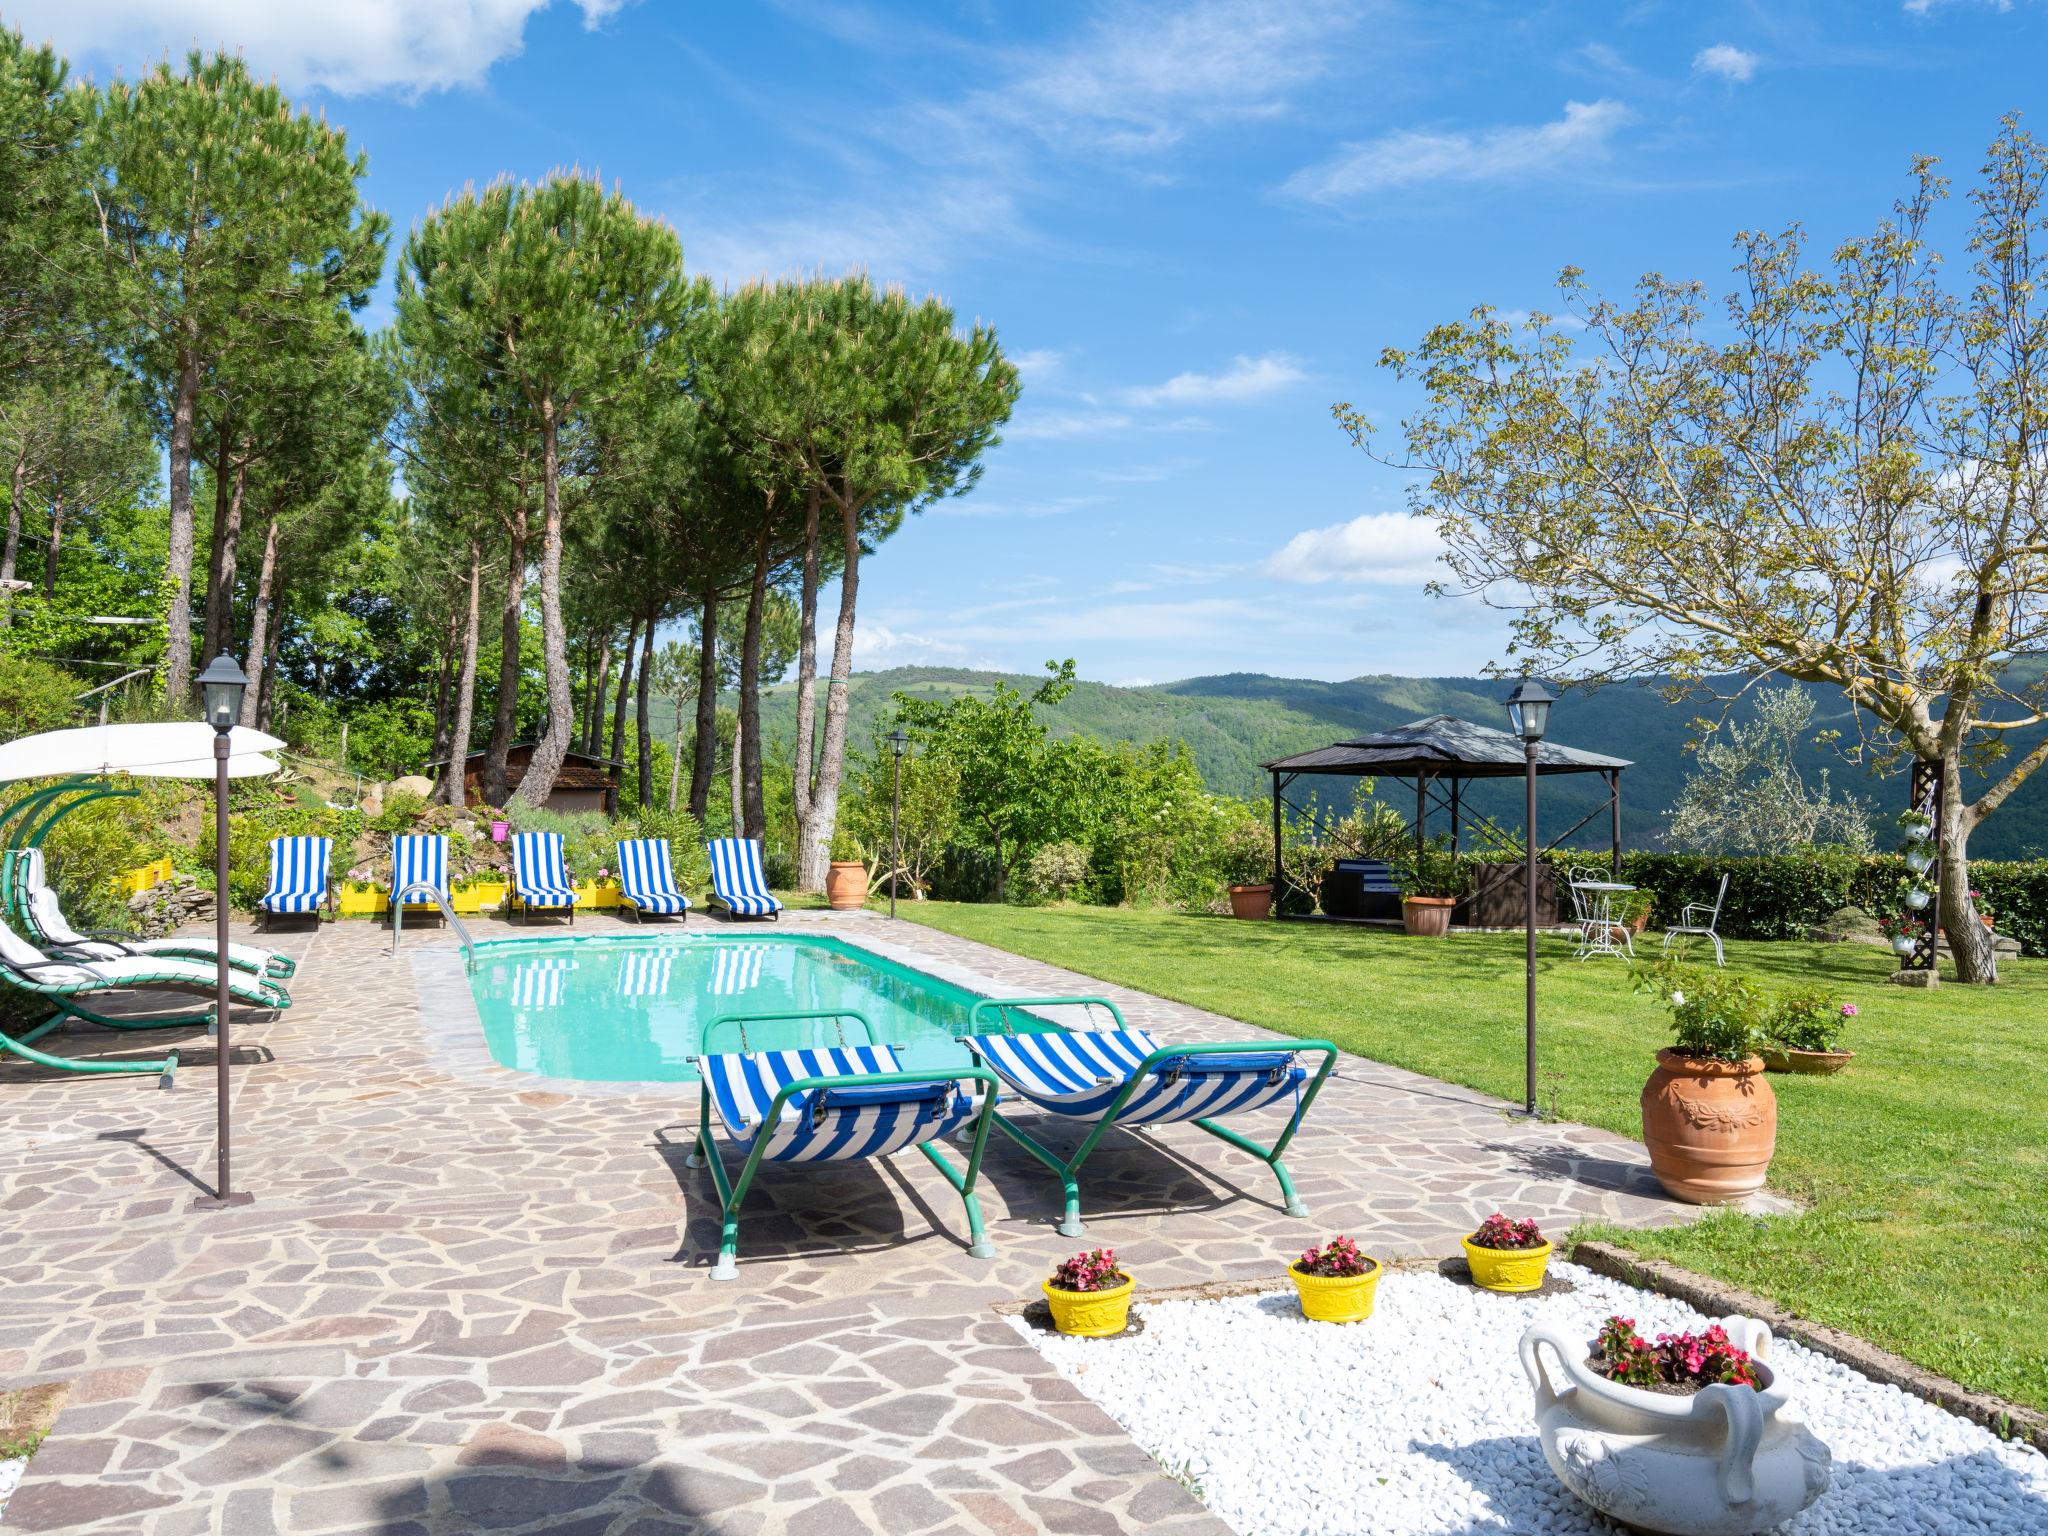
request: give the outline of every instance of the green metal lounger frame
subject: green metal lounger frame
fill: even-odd
[[[1299,1218],[1308,1214],[1282,1158],[1335,1064],[1338,1048],[1323,1040],[1291,1040],[1276,1042],[1155,1045],[1134,1065],[1073,1154],[1063,1157],[1020,1128],[1007,1114],[994,1115],[995,1122],[1008,1136],[1061,1179],[1065,1211],[1057,1230],[1068,1238],[1086,1235],[1080,1216],[1079,1171],[1140,1092],[1148,1087],[1163,1064],[1213,1057],[1240,1057],[1285,1053],[1321,1054],[1323,1062],[1299,1097],[1282,1133],[1269,1148],[1206,1115],[1193,1119],[1193,1125],[1269,1165],[1279,1182],[1286,1214]],[[982,1019],[993,1015],[1003,1036],[1015,1034],[1008,1019],[1010,1011],[1076,1006],[1106,1009],[1121,1036],[1130,1033],[1115,1003],[1102,997],[1024,997],[980,999],[971,1006],[967,1034],[971,1050]],[[1033,1097],[1013,1081],[1007,1085],[1044,1112],[1081,1122],[1088,1114],[1068,1114]]]
[[[960,1127],[963,1138],[971,1133],[971,1149],[964,1172],[955,1168],[935,1144],[944,1134],[916,1144],[962,1198],[970,1229],[969,1254],[980,1259],[995,1257],[975,1189],[1000,1088],[997,1074],[983,1066],[964,1064],[956,1068],[807,1075],[780,1083],[754,1137],[739,1178],[733,1181],[724,1168],[715,1139],[712,1081],[700,1070],[700,1112],[696,1146],[686,1160],[687,1167],[709,1167],[723,1208],[720,1252],[711,1276],[714,1280],[737,1279],[736,1256],[741,1205],[771,1145],[773,1129],[781,1124],[785,1106],[797,1095],[836,1089],[863,1089],[974,1082],[982,1085],[982,1100],[970,1123]],[[873,1026],[856,1010],[797,1010],[781,1012],[723,1014],[706,1026],[701,1037],[702,1056],[716,1055],[711,1043],[720,1029],[737,1029],[742,1053],[747,1049],[745,1030],[748,1025],[818,1021],[833,1022],[844,1044],[844,1021],[857,1022],[868,1046],[875,1046]]]

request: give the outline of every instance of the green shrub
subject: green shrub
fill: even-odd
[[[687,893],[707,890],[710,883],[710,862],[702,828],[684,808],[670,811],[659,802],[641,808],[613,825],[617,837],[665,838],[669,841],[671,862],[678,889]]]
[[[505,817],[514,833],[556,833],[562,835],[565,864],[573,880],[597,879],[599,869],[614,870],[616,856],[613,823],[600,811],[557,812],[516,802],[506,808]]]
[[[1838,1049],[1848,1018],[1855,1016],[1855,1005],[1847,1003],[1826,988],[1808,987],[1779,995],[1770,1009],[1764,1022],[1764,1032],[1770,1040],[1792,1050],[1829,1051]]]
[[[1419,848],[1409,847],[1391,862],[1390,872],[1404,897],[1462,897],[1470,883],[1465,861],[1452,851],[1448,837],[1438,836]]]
[[[1077,843],[1064,841],[1048,844],[1034,852],[1026,864],[1017,883],[1020,892],[1028,901],[1055,901],[1074,899],[1083,889],[1088,877],[1090,862],[1089,851]]]
[[[8,739],[84,724],[87,706],[76,701],[76,696],[93,685],[46,661],[14,654],[0,655],[0,720],[5,722]]]
[[[1662,993],[1673,1016],[1672,1049],[1693,1059],[1740,1062],[1755,1054],[1762,1042],[1767,1003],[1762,993],[1749,981],[1731,972],[1680,965],[1652,966],[1653,985]]]
[[[404,791],[394,791],[384,797],[383,810],[368,822],[370,830],[390,836],[410,834],[428,810],[429,803],[426,797]]]

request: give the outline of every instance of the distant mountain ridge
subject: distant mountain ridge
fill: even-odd
[[[1177,738],[1186,741],[1211,789],[1263,801],[1271,792],[1260,763],[1439,712],[1504,728],[1506,683],[1474,677],[1363,676],[1339,682],[1233,673],[1132,688],[1080,681],[1064,701],[1044,712],[1054,731],[1141,742]],[[1669,705],[1648,686],[1618,685],[1588,693],[1568,692],[1552,713],[1552,737],[1563,744],[1632,760],[1622,779],[1623,836],[1628,847],[1661,846],[1665,816],[1693,764],[1685,750],[1694,718],[1711,709],[1696,702]],[[849,741],[864,749],[886,725],[894,692],[930,699],[992,691],[998,680],[1029,690],[1040,680],[1032,676],[949,668],[907,667],[853,675],[850,691]],[[1972,854],[1989,858],[2039,857],[2048,851],[2048,769],[2044,769],[1991,818],[1972,840]],[[1879,779],[1830,750],[1809,746],[1800,757],[1803,772],[1829,771],[1836,788],[1862,798],[1880,816],[1904,807],[1903,774]],[[1604,805],[1604,790],[1590,777],[1545,779],[1538,826],[1544,838]],[[785,682],[764,694],[764,730],[787,743],[794,730],[794,686]],[[1838,691],[1814,687],[1815,729],[1839,729],[1853,740],[1854,722]],[[1477,808],[1519,822],[1518,792],[1497,785],[1477,793]],[[1608,829],[1603,812],[1580,840],[1604,845]],[[2021,752],[2040,736],[2038,732],[2012,743]],[[1342,781],[1329,780],[1330,791],[1342,793]]]

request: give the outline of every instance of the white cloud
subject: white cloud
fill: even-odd
[[[1057,516],[1100,503],[1104,499],[1101,495],[1082,494],[1076,495],[1017,500],[986,500],[973,497],[949,498],[936,504],[933,509],[935,515],[987,518],[1035,518]]]
[[[1022,351],[1010,357],[1010,361],[1025,381],[1041,380],[1059,372],[1063,366],[1064,356],[1060,350],[1048,348],[1036,348]]]
[[[1444,547],[1432,524],[1403,512],[1364,514],[1345,523],[1305,531],[1294,536],[1265,562],[1265,574],[1280,580],[1314,584],[1333,581],[1407,585],[1423,583],[1443,573],[1438,561]]]
[[[1962,3],[1971,3],[1971,0],[1904,0],[1903,8],[1906,13],[1917,16],[1926,16],[1946,6]],[[2001,13],[2009,12],[2012,8],[2011,0],[1976,0],[1976,3],[1988,3],[1991,8]]]
[[[175,60],[189,48],[239,50],[254,73],[296,87],[315,86],[348,96],[390,92],[409,94],[480,84],[494,62],[520,52],[527,20],[554,0],[350,0],[345,4],[314,4],[299,0],[17,0],[7,7],[7,22],[33,40],[48,39],[76,61],[105,61],[130,77],[167,53]],[[587,28],[596,28],[629,0],[575,0]]]
[[[1255,358],[1241,354],[1234,358],[1230,366],[1218,373],[1183,372],[1159,385],[1132,388],[1124,391],[1124,397],[1136,406],[1175,405],[1197,405],[1248,400],[1287,388],[1307,377],[1297,360],[1284,352],[1271,352]]]
[[[928,108],[913,119],[914,133],[930,147],[1007,159],[1014,135],[1029,134],[1060,150],[1128,158],[1160,153],[1179,143],[1191,129],[1276,117],[1287,111],[1292,90],[1328,71],[1331,43],[1354,24],[1365,7],[1352,0],[1181,0],[1107,6],[1080,35],[1057,47],[1012,54],[1005,81],[948,106]]]
[[[964,645],[929,635],[894,629],[882,623],[861,620],[855,634],[854,666],[863,671],[918,665],[953,666],[981,665],[981,661],[970,662],[970,650]]]
[[[1003,436],[1010,441],[1035,440],[1062,440],[1106,434],[1130,429],[1134,424],[1133,417],[1124,413],[1088,409],[1076,411],[1033,413],[1026,410],[1003,429]]]
[[[880,283],[927,283],[937,278],[957,253],[992,240],[1016,245],[1024,240],[1009,193],[971,180],[914,186],[898,184],[840,202],[813,205],[785,214],[748,221],[701,211],[674,220],[685,233],[685,257],[689,267],[727,284],[817,272],[867,271]],[[692,238],[691,228],[707,231]]]
[[[1719,43],[1700,50],[1691,62],[1695,74],[1713,75],[1732,83],[1746,83],[1752,78],[1759,62],[1758,56],[1726,43]]]
[[[1604,154],[1611,137],[1633,116],[1624,103],[1606,98],[1589,103],[1567,102],[1562,117],[1552,122],[1465,131],[1400,130],[1368,141],[1346,144],[1330,159],[1297,172],[1281,188],[1284,194],[1312,202],[1335,204],[1373,193],[1437,183],[1469,183],[1550,175],[1569,171]]]

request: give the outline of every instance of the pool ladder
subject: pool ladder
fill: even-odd
[[[404,911],[408,903],[428,901],[435,905],[444,919],[459,937],[467,970],[474,970],[474,942],[466,927],[455,913],[447,897],[433,884],[426,882],[413,882],[394,894],[391,907],[393,932],[392,955],[395,959],[399,951]]]

